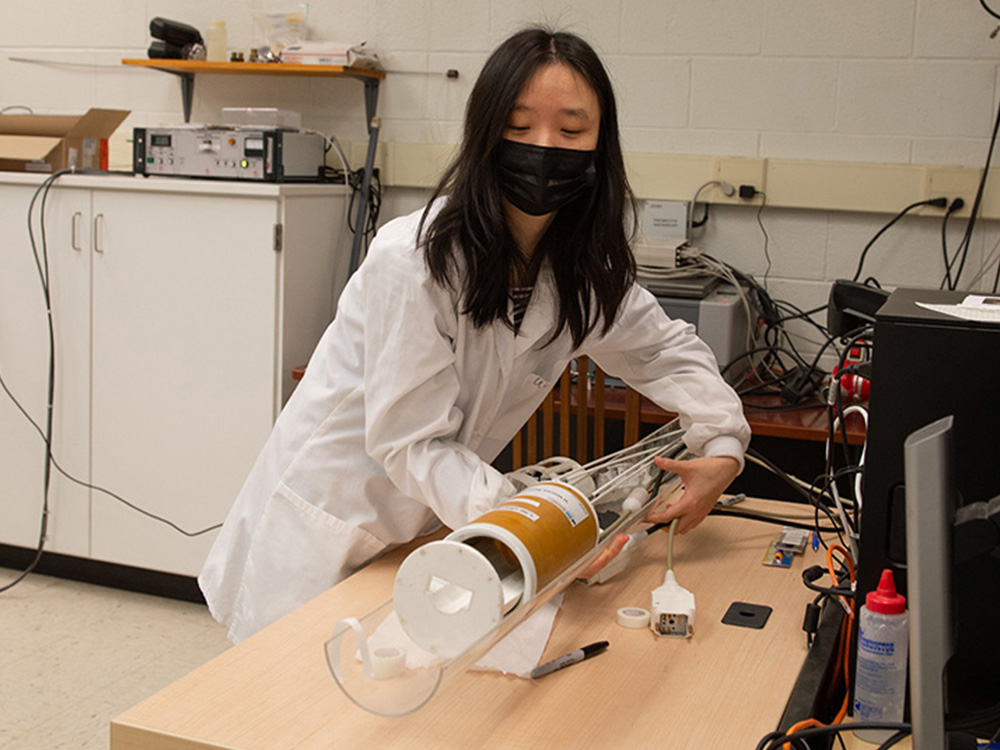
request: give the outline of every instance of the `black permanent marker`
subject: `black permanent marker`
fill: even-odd
[[[607,649],[609,645],[609,641],[600,641],[583,647],[570,653],[538,666],[531,670],[530,677],[534,679],[585,660],[601,653]]]

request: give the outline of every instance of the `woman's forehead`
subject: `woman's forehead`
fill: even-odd
[[[563,63],[556,62],[540,68],[529,78],[515,101],[514,110],[528,112],[544,109],[550,112],[554,111],[567,116],[585,119],[599,119],[600,107],[596,93],[579,72]]]

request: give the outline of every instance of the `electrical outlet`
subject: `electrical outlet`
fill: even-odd
[[[961,197],[964,201],[965,206],[953,215],[959,217],[966,217],[970,215],[982,173],[981,168],[967,167],[945,167],[929,166],[924,168],[924,198],[928,200],[942,196],[948,199],[949,204],[956,198]],[[941,209],[935,208],[926,208],[921,211],[933,215],[941,215]]]
[[[767,160],[758,158],[732,157],[715,157],[713,161],[713,168],[714,178],[725,181],[737,188],[741,185],[752,185],[760,193],[765,192],[765,180]],[[742,202],[738,195],[727,197],[719,197],[717,202]],[[759,202],[762,198],[757,196],[754,200]]]

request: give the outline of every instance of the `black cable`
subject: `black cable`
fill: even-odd
[[[981,6],[993,17],[1000,20],[1000,14],[994,11],[987,5],[986,0],[980,0]]]
[[[938,289],[945,289],[954,290],[955,286],[951,276],[951,270],[954,263],[957,259],[960,248],[956,250],[955,258],[949,258],[947,243],[947,229],[948,221],[952,214],[961,209],[964,205],[964,200],[961,198],[956,198],[952,202],[946,212],[941,225],[941,237],[942,251],[945,268],[945,275],[940,284]]]
[[[836,528],[826,528],[822,527],[817,529],[815,525],[802,522],[769,517],[730,507],[713,507],[708,515],[728,516],[737,517],[764,523],[812,531],[816,530],[828,532],[837,532]]]
[[[796,740],[804,740],[814,737],[821,737],[838,734],[842,732],[869,729],[894,730],[898,734],[903,733],[904,737],[912,731],[911,724],[902,722],[875,722],[860,721],[847,724],[837,724],[825,726],[805,728],[790,734],[779,731],[774,731],[765,736],[758,744],[755,750],[776,750],[786,742],[791,742],[793,747],[798,748],[806,746]]]
[[[779,386],[786,381],[791,374],[787,372],[782,374],[776,374],[771,380],[765,380],[761,379],[756,385],[749,385],[738,390],[737,394],[742,398],[746,396],[760,393],[767,394],[776,394],[778,391],[773,387]]]
[[[57,171],[46,177],[36,190],[29,204],[27,220],[29,240],[42,289],[45,304],[48,333],[48,358],[46,400],[46,416],[44,429],[34,420],[13,394],[0,375],[0,386],[21,413],[41,437],[45,446],[45,462],[43,474],[43,500],[38,543],[32,561],[15,579],[0,588],[0,593],[7,591],[24,579],[36,568],[44,551],[50,512],[51,471],[53,467],[67,479],[85,488],[104,493],[142,514],[166,524],[187,536],[197,536],[219,528],[220,524],[195,532],[188,532],[170,521],[150,513],[108,490],[75,478],[63,469],[55,459],[52,449],[56,371],[55,363],[56,353],[54,327],[50,288],[50,274],[45,226],[45,208],[52,185],[61,177],[67,174],[96,174],[101,175],[126,174],[101,170],[84,170],[72,168]],[[39,240],[36,239],[32,220],[36,203],[39,198]]]
[[[935,205],[943,207],[947,205],[947,198],[933,198],[935,199],[924,200],[916,202],[908,206],[901,211],[877,232],[864,248],[860,256],[857,268],[852,280],[856,282],[859,278],[867,255],[870,249],[877,240],[889,229],[897,222],[913,209],[927,205]]]
[[[876,750],[887,750],[911,734],[911,729],[902,729],[889,737],[876,748]]]
[[[52,442],[54,415],[55,371],[55,340],[49,281],[49,269],[46,239],[44,229],[44,211],[45,199],[51,186],[58,178],[73,170],[59,170],[46,178],[35,192],[29,205],[27,221],[29,238],[42,289],[45,307],[48,336],[48,356],[45,430],[32,422],[43,438],[46,456],[43,473],[42,508],[38,541],[34,557],[25,569],[12,581],[0,588],[0,592],[7,591],[25,578],[36,568],[44,551],[50,511],[51,472],[52,464]],[[39,195],[43,195],[40,219],[41,257],[36,243],[32,221],[34,207]],[[10,392],[5,383],[0,383],[10,396]],[[23,408],[17,403],[18,408],[27,416]]]
[[[747,448],[746,455],[763,464],[769,470],[784,481],[805,499],[809,504],[813,504],[813,498],[811,493],[803,488],[799,483],[795,481],[784,471],[767,458],[752,448]]]
[[[366,251],[370,240],[374,237],[381,208],[381,184],[379,170],[375,169],[371,173],[364,223],[360,230],[362,234],[364,244]],[[359,230],[352,220],[355,213],[354,209],[355,201],[360,195],[363,177],[363,170],[359,169],[349,174],[346,181],[352,188],[348,209],[348,227],[352,234],[357,234]]]
[[[745,413],[749,414],[766,413],[775,412],[775,413],[795,411],[800,411],[826,408],[823,404],[816,403],[812,404],[796,404],[770,405],[756,404],[744,402],[744,406],[751,408],[745,409]]]
[[[797,364],[805,367],[806,363],[802,360],[791,350],[784,349],[783,347],[769,346],[755,348],[742,353],[735,357],[720,370],[720,374],[724,375],[736,362],[747,357],[764,352],[783,352],[795,359]]]
[[[958,268],[951,282],[949,289],[953,290],[958,287],[958,283],[967,258],[971,239],[977,220],[988,176],[1000,125],[1000,104],[994,121],[986,162],[977,189],[966,228],[955,254],[955,259],[960,258]],[[996,293],[1000,278],[1000,267],[999,265],[993,287],[993,293]],[[981,4],[992,16],[993,12],[987,7],[984,0],[980,0]]]
[[[704,205],[704,213],[702,218],[698,221],[692,220],[691,227],[694,228],[699,228],[707,223],[709,216],[710,203],[706,202]],[[694,209],[694,206],[692,206],[692,213]]]
[[[188,537],[196,537],[215,530],[221,528],[222,524],[217,524],[195,531],[188,531],[168,519],[156,515],[134,504],[106,488],[83,481],[69,473],[59,464],[50,451],[48,458],[54,468],[68,480],[84,488],[99,492],[119,502],[145,516],[169,526],[181,534]],[[45,435],[41,428],[18,401],[0,375],[0,386],[34,429],[45,439]]]
[[[761,216],[764,207],[766,203],[766,194],[762,191],[756,191],[756,195],[762,196],[762,200],[758,208],[756,215],[756,220],[761,231],[764,237],[764,242],[763,249],[765,257],[767,263],[763,277],[763,285],[766,290],[768,278],[772,265],[769,250],[769,236],[763,224]]]
[[[811,310],[805,311],[786,301],[781,301],[777,303],[780,308],[786,308],[793,311],[794,314],[784,316],[777,322],[782,325],[787,322],[798,319],[802,319],[814,327],[825,336],[829,336],[829,329],[824,325],[812,319],[810,315],[828,310],[828,305],[824,304]]]
[[[815,565],[802,571],[802,580],[804,585],[811,590],[827,596],[842,596],[850,598],[854,598],[854,592],[849,583],[832,587],[822,587],[815,584],[815,581],[829,572],[820,565]],[[849,577],[845,574],[845,578]]]

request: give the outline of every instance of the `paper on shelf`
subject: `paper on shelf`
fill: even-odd
[[[966,320],[975,321],[1000,323],[1000,296],[975,295],[971,294],[965,297],[960,304],[936,304],[917,302],[923,308]]]

